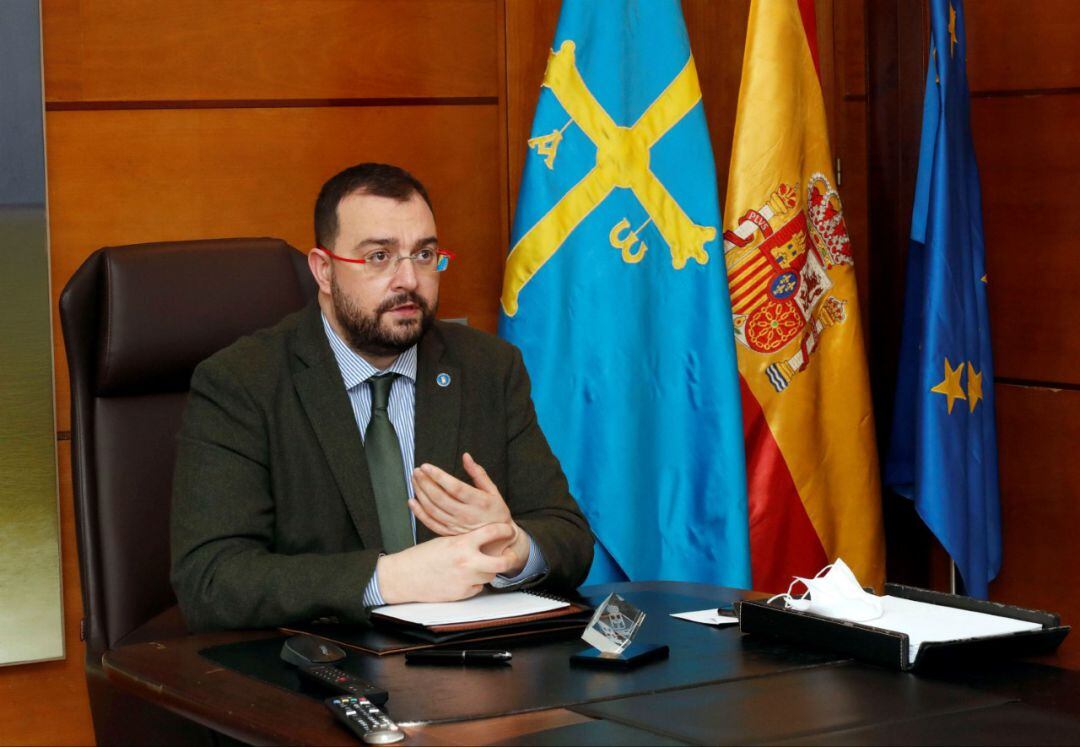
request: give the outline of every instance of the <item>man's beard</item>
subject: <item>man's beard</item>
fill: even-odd
[[[417,343],[433,323],[438,306],[437,299],[433,309],[416,291],[404,291],[382,302],[371,315],[367,315],[352,302],[341,290],[335,278],[331,278],[331,295],[335,315],[345,334],[347,342],[354,351],[376,356],[398,355]],[[382,326],[382,315],[394,308],[408,303],[415,304],[421,312],[419,323],[414,320],[392,325],[389,331]]]

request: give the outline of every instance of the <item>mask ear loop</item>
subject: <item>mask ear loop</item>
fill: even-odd
[[[821,577],[834,567],[835,562],[827,565],[822,568],[813,578],[816,579]]]
[[[777,594],[767,600],[765,604],[770,604],[777,599],[784,598],[789,601],[791,601],[792,597],[791,593],[794,586],[799,583],[804,583],[801,579],[796,577],[790,584],[786,592]],[[809,592],[809,587],[807,587],[807,591],[799,598],[804,598]]]

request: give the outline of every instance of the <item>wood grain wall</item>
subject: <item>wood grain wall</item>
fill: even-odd
[[[1080,619],[1080,597],[1071,592],[1073,571],[1079,559],[1073,536],[1080,523],[1080,464],[1069,456],[1080,439],[1080,337],[1070,325],[1080,312],[1080,301],[1073,291],[1080,279],[1075,259],[1080,225],[1070,188],[1080,170],[1080,146],[1070,132],[1080,115],[1080,65],[1072,45],[1080,27],[1070,0],[984,0],[967,3],[967,69],[971,93],[971,123],[981,178],[995,381],[1003,536],[1003,568],[991,588],[991,599],[1060,612],[1066,623]],[[877,327],[883,341],[898,333],[903,271],[918,143],[929,34],[928,15],[922,3],[896,0],[866,4],[871,90],[871,150],[870,219],[882,253],[872,291]],[[890,558],[900,558],[907,573],[922,571],[922,581],[943,588],[945,556],[915,523],[906,528],[908,540],[904,545],[896,514]],[[896,348],[886,341],[874,349],[880,393],[889,394]],[[1080,644],[1074,638],[1063,645],[1060,662],[1080,667]]]
[[[311,212],[318,186],[343,167],[365,160],[393,161],[411,170],[426,183],[436,205],[441,239],[459,258],[443,283],[442,313],[494,331],[508,224],[505,131],[505,29],[503,0],[178,0],[164,4],[135,0],[43,0],[47,148],[54,299],[84,258],[101,246],[173,239],[271,235],[306,250],[312,243]],[[0,742],[85,744],[93,741],[77,630],[81,614],[70,480],[70,409],[66,362],[57,318],[55,335],[67,661],[0,670]],[[50,716],[42,693],[62,694],[68,709],[63,718]]]
[[[1080,60],[1074,47],[1080,23],[1071,0],[968,2],[968,72],[972,96],[972,126],[981,176],[996,384],[1003,534],[1003,568],[990,590],[992,599],[1061,612],[1066,623],[1080,622],[1080,596],[1074,592],[1074,572],[1080,561],[1075,535],[1080,523],[1080,462],[1072,455],[1080,441],[1080,334],[1071,326],[1080,316],[1080,267],[1076,260],[1080,244],[1080,217],[1072,190],[1080,170],[1080,143],[1075,136],[1076,122],[1080,121]],[[1074,635],[1062,648],[1063,657],[1071,666],[1080,666],[1080,643]]]

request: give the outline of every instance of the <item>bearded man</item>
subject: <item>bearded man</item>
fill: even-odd
[[[399,167],[368,163],[348,168],[325,183],[315,204],[316,245],[308,261],[319,289],[316,304],[213,355],[196,369],[179,442],[172,513],[172,582],[191,630],[276,626],[335,616],[341,622],[366,620],[370,608],[386,603],[451,601],[471,597],[487,586],[505,589],[539,585],[569,589],[583,581],[592,558],[592,534],[537,423],[520,352],[510,344],[466,326],[436,321],[440,275],[454,256],[439,246],[431,203],[423,184]]]

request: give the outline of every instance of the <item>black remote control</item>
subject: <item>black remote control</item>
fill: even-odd
[[[402,741],[405,737],[404,732],[382,711],[366,698],[353,696],[335,696],[324,701],[326,705],[334,714],[337,719],[343,723],[357,736],[367,744],[386,744]]]
[[[316,664],[298,667],[299,673],[303,676],[333,690],[366,699],[375,705],[380,706],[386,703],[389,697],[387,691],[333,666],[326,664]]]

